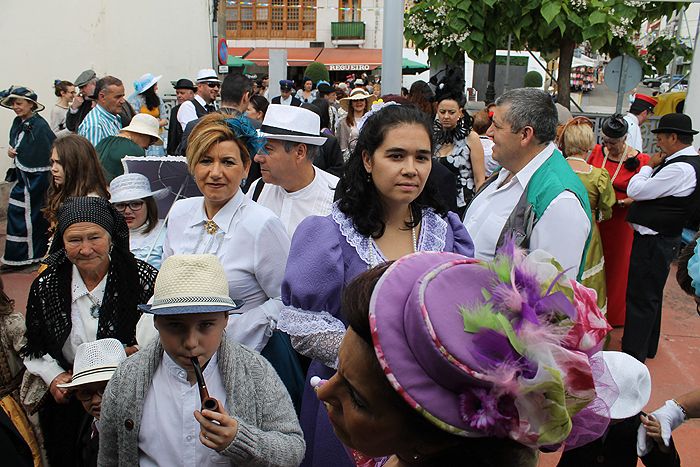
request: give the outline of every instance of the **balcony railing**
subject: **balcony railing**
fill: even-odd
[[[358,39],[365,40],[365,22],[331,22],[331,39],[334,40]]]

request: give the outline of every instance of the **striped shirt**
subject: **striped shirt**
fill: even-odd
[[[86,116],[78,129],[78,134],[85,137],[95,146],[103,139],[109,136],[113,136],[118,134],[122,127],[120,116],[109,113],[104,108],[97,104]]]

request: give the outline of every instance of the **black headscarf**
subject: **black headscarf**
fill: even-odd
[[[49,253],[49,257],[43,262],[50,264],[51,257],[64,248],[63,236],[68,227],[76,223],[87,222],[96,224],[103,228],[110,234],[114,247],[129,252],[129,229],[124,218],[109,201],[103,198],[89,196],[87,197],[69,197],[59,208],[57,214],[57,223],[56,232]]]
[[[146,303],[152,295],[157,270],[148,264],[135,258],[129,249],[129,234],[128,227],[123,217],[107,200],[97,197],[69,198],[59,209],[57,216],[58,223],[49,256],[43,262],[49,266],[32,284],[27,305],[26,324],[27,343],[22,350],[22,355],[37,357],[48,354],[55,358],[65,370],[70,370],[72,365],[64,359],[62,348],[72,329],[71,310],[72,297],[71,286],[73,265],[67,258],[62,236],[68,227],[78,222],[89,222],[101,226],[112,236],[112,248],[105,292],[99,311],[97,339],[114,337],[126,345],[136,344],[135,329],[141,314],[136,305]]]

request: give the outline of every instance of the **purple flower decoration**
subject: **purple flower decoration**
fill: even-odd
[[[488,436],[493,436],[502,438],[507,437],[512,429],[519,423],[517,410],[512,396],[508,394],[494,396],[489,389],[476,388],[465,391],[459,398],[459,409],[462,420],[473,430]]]

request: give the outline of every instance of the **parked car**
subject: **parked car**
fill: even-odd
[[[653,88],[658,88],[664,80],[668,78],[670,76],[666,74],[664,75],[659,75],[652,77],[645,78],[642,82],[642,84],[648,87]]]
[[[664,74],[653,77],[646,78],[641,82],[646,86],[652,88],[657,88],[661,86],[661,84],[666,83],[670,86],[670,84],[675,83],[683,85],[687,85],[688,83],[687,79],[684,75],[676,74],[672,77],[668,74]],[[681,81],[678,83],[676,82]]]

